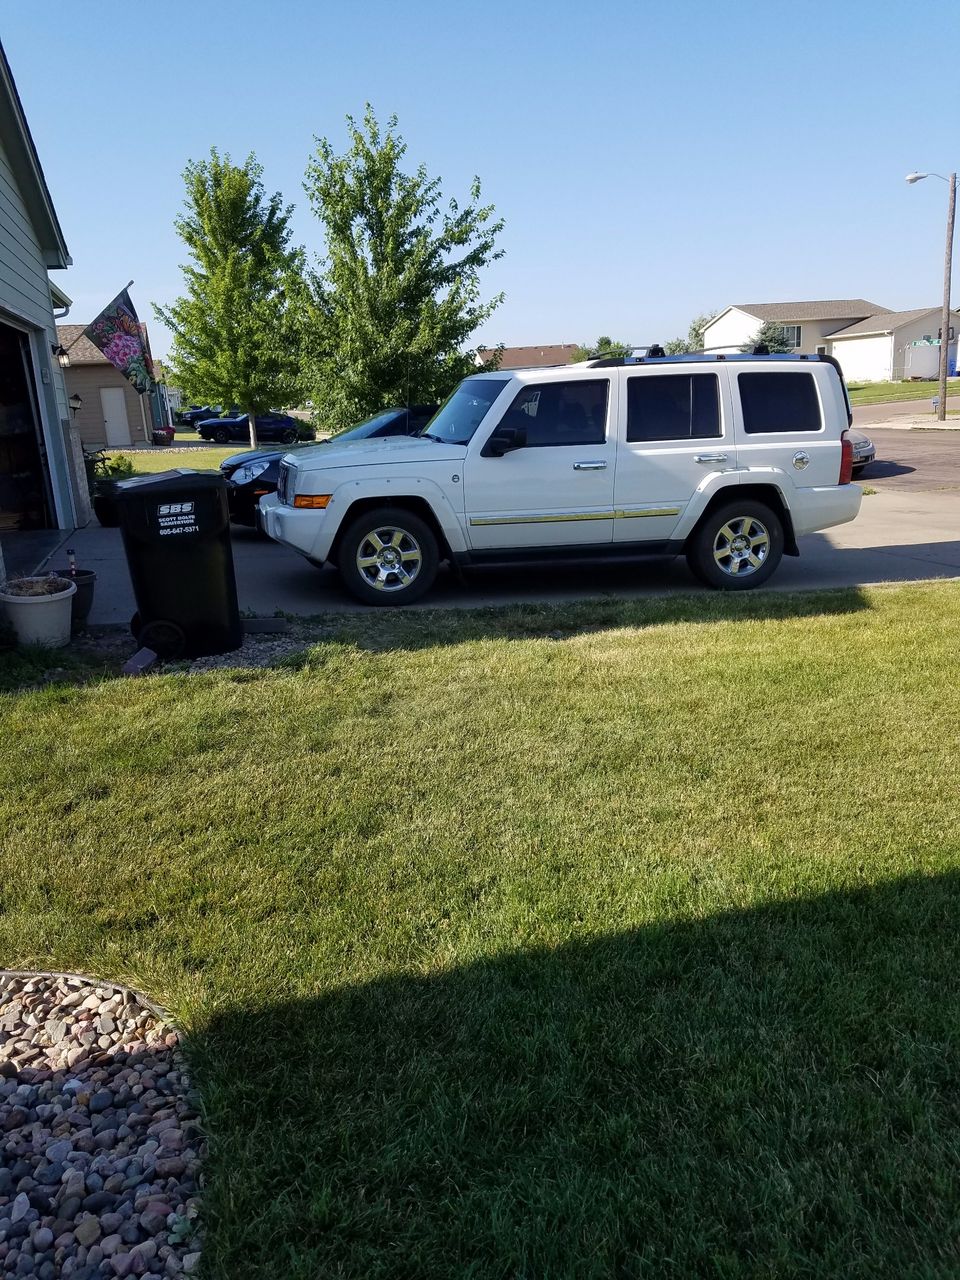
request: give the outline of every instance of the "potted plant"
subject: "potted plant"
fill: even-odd
[[[71,600],[77,590],[76,584],[52,575],[13,578],[0,585],[0,611],[13,630],[19,644],[58,648],[69,644],[71,632]]]
[[[115,498],[116,483],[134,474],[133,462],[122,453],[110,458],[103,449],[94,451],[83,451],[89,489],[95,514],[103,527],[119,527],[119,514]]]
[[[73,549],[67,548],[68,565],[64,568],[56,568],[50,571],[56,576],[76,585],[77,590],[72,599],[72,628],[76,630],[82,628],[86,621],[93,603],[94,589],[97,575],[94,570],[77,568]]]

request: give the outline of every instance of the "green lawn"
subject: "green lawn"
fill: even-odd
[[[247,446],[237,443],[229,445],[186,449],[178,449],[176,443],[172,447],[153,450],[112,450],[107,456],[112,459],[122,455],[133,462],[135,474],[152,474],[182,467],[200,470],[218,469],[222,461],[247,450]],[[295,452],[300,446],[283,446],[284,452]],[[176,442],[181,442],[178,434]],[[264,448],[272,447],[266,444]]]
[[[322,623],[324,640],[289,667],[90,683],[0,696],[0,963],[79,970],[130,981],[168,1004],[187,1027],[209,1132],[205,1275],[220,1280],[333,1277],[606,1280],[610,1277],[950,1277],[960,1272],[960,1103],[956,1058],[960,1021],[960,682],[956,680],[960,585],[936,584],[856,592],[669,599],[469,612],[363,614]]]
[[[929,401],[939,393],[939,384],[937,380],[921,382],[909,381],[869,383],[847,383],[852,406],[889,402],[911,400],[925,400]],[[960,394],[960,381],[951,378],[948,382],[948,395]]]

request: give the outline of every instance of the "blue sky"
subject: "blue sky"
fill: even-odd
[[[172,224],[182,202],[182,166],[214,145],[240,159],[253,149],[264,166],[266,186],[296,204],[295,239],[321,253],[323,232],[306,207],[301,178],[316,134],[345,146],[344,116],[371,102],[382,119],[396,112],[412,168],[423,161],[450,195],[464,197],[474,173],[506,222],[503,258],[485,273],[486,290],[508,295],[477,340],[512,345],[590,340],[602,332],[636,343],[669,339],[696,313],[733,302],[861,296],[894,309],[940,305],[946,188],[934,179],[909,188],[902,179],[913,168],[947,171],[960,165],[960,109],[955,72],[960,14],[948,0],[932,0],[918,12],[881,0],[775,6],[769,3],[532,3],[368,0],[362,5],[246,0],[173,0],[118,8],[6,6],[2,35],[75,265],[55,278],[75,301],[70,321],[86,322],[131,278],[140,317],[149,320],[155,355],[165,352],[169,339],[148,305],[177,296],[183,254]]]

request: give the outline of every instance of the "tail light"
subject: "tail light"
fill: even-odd
[[[838,484],[842,485],[850,483],[852,479],[853,463],[853,445],[848,433],[844,431],[841,437],[841,460]]]

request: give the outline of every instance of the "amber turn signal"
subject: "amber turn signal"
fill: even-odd
[[[331,499],[332,495],[296,495],[294,499],[294,507],[304,509],[322,509],[326,507]]]

